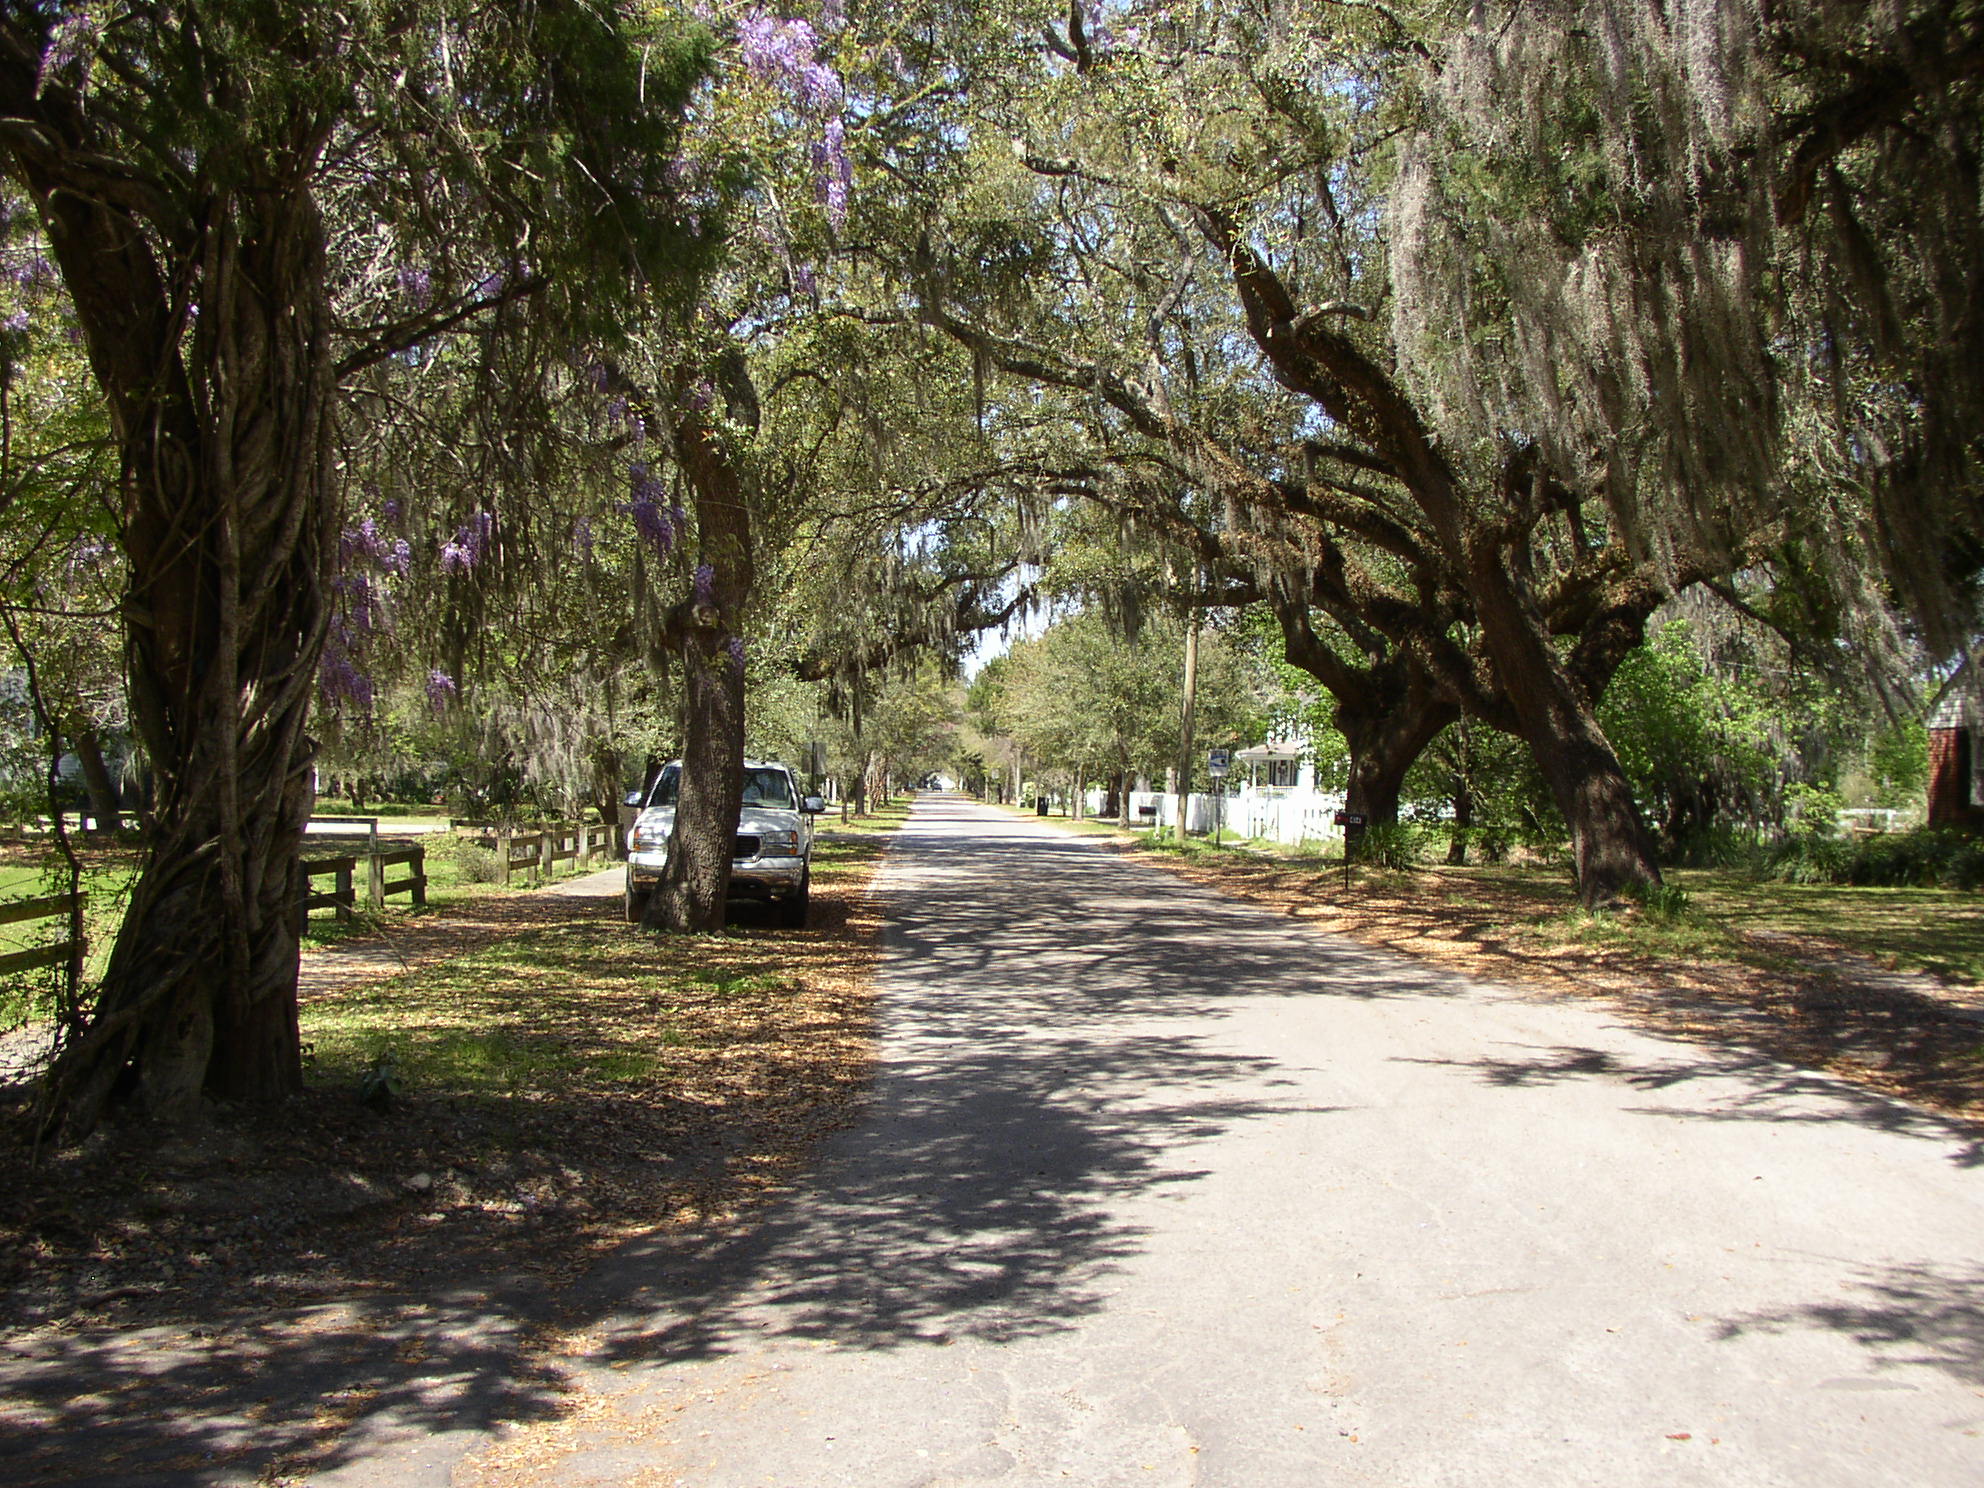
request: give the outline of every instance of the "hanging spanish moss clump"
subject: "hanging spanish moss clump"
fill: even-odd
[[[1604,497],[1631,541],[1670,563],[1676,551],[1739,560],[1794,535],[1831,578],[1839,617],[1900,596],[1935,645],[1960,643],[1976,619],[1972,587],[1983,565],[1984,237],[1977,172],[1984,116],[1984,11],[1960,0],[1767,6],[1748,0],[1533,0],[1477,14],[1426,70],[1421,124],[1403,146],[1391,207],[1395,331],[1403,370],[1457,458],[1534,444],[1562,479]],[[1877,557],[1890,592],[1864,582]]]
[[[1405,370],[1450,447],[1463,458],[1534,442],[1559,478],[1604,496],[1628,533],[1658,556],[1679,540],[1723,554],[1740,547],[1754,523],[1774,517],[1780,498],[1779,390],[1784,370],[1770,354],[1777,316],[1766,274],[1775,236],[1767,191],[1741,164],[1765,127],[1753,86],[1755,16],[1748,6],[1705,0],[1548,0],[1516,7],[1458,35],[1426,89],[1426,122],[1406,146],[1392,209],[1395,332]]]

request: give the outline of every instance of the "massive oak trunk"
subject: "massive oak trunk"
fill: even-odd
[[[1346,796],[1346,811],[1363,814],[1370,825],[1396,824],[1405,776],[1437,734],[1458,716],[1457,707],[1418,688],[1402,688],[1390,694],[1392,707],[1373,709],[1340,701],[1333,717],[1349,748],[1350,764]]]
[[[676,423],[676,451],[695,503],[701,560],[693,594],[676,621],[684,672],[684,746],[682,779],[667,864],[643,920],[648,927],[683,932],[716,931],[723,927],[735,837],[741,812],[745,722],[743,649],[735,633],[755,580],[749,494],[735,458],[701,411],[689,406]]]
[[[1660,883],[1654,845],[1637,810],[1629,781],[1599,726],[1589,698],[1561,656],[1522,582],[1509,572],[1505,550],[1493,539],[1479,542],[1470,553],[1470,577],[1481,634],[1521,734],[1569,828],[1580,896],[1586,906],[1597,906],[1634,887]]]
[[[1286,600],[1276,605],[1287,661],[1315,678],[1334,698],[1333,722],[1344,738],[1350,756],[1345,810],[1363,814],[1371,825],[1396,824],[1405,775],[1439,732],[1460,715],[1458,705],[1440,692],[1432,675],[1412,651],[1394,648],[1356,665],[1334,652],[1314,633],[1305,604]]]
[[[310,746],[304,731],[321,643],[333,509],[328,494],[332,378],[322,228],[312,199],[286,182],[211,202],[198,227],[199,315],[184,325],[147,240],[124,215],[73,193],[29,162],[27,167],[122,449],[122,527],[131,580],[124,606],[133,721],[155,775],[156,795],[143,863],[92,1016],[51,1073],[49,1119],[67,1137],[87,1133],[113,1102],[128,1099],[149,1116],[183,1118],[204,1094],[230,1099],[278,1097],[301,1087],[296,1005],[298,852],[309,809]]]

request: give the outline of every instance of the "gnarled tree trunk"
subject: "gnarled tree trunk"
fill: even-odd
[[[310,803],[306,722],[324,630],[333,507],[328,495],[332,370],[322,225],[309,195],[273,181],[253,208],[217,201],[200,224],[200,315],[189,329],[178,321],[150,244],[125,215],[73,193],[26,161],[123,452],[123,539],[131,570],[125,613],[133,718],[157,782],[145,858],[88,1025],[59,1057],[47,1089],[49,1122],[66,1138],[86,1134],[118,1100],[158,1118],[185,1118],[204,1094],[231,1100],[278,1097],[301,1087],[296,1001],[298,854]]]
[[[1510,573],[1502,546],[1492,538],[1480,542],[1469,552],[1471,588],[1482,637],[1520,731],[1570,831],[1580,898],[1586,906],[1597,906],[1634,887],[1661,883],[1654,845],[1637,809],[1630,785],[1595,716],[1592,705],[1559,652],[1521,581]]]
[[[1350,755],[1345,810],[1363,814],[1370,825],[1396,824],[1405,774],[1439,733],[1460,715],[1457,704],[1440,692],[1431,673],[1411,650],[1392,648],[1358,666],[1338,655],[1314,633],[1306,604],[1284,600],[1276,605],[1286,661],[1313,676],[1334,698],[1333,723],[1344,738]]]

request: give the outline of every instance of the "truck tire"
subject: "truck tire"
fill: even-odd
[[[802,929],[807,927],[809,911],[810,868],[803,873],[798,890],[778,905],[779,924],[786,928]]]

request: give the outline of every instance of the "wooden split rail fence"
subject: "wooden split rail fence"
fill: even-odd
[[[506,887],[515,873],[524,871],[532,884],[540,884],[551,879],[558,864],[568,862],[581,869],[591,868],[596,859],[612,853],[612,838],[609,829],[595,822],[550,823],[530,830],[508,825],[493,826],[463,822],[452,825],[482,834],[474,840],[494,853]]]
[[[56,943],[0,955],[0,976],[55,965],[68,965],[79,983],[86,944],[81,933],[73,929],[87,904],[87,894],[76,893],[33,898],[0,905],[0,925],[21,924],[60,917],[71,922],[72,932],[68,938]]]
[[[351,921],[357,905],[357,881],[362,863],[366,881],[366,903],[372,908],[382,907],[389,897],[406,892],[415,906],[426,905],[425,848],[417,846],[346,855],[307,859],[301,863],[305,888],[299,900],[299,928],[313,909],[331,908],[339,921]],[[315,891],[314,881],[328,877],[334,881],[331,892]],[[387,869],[404,865],[409,871],[401,878],[388,878]]]

